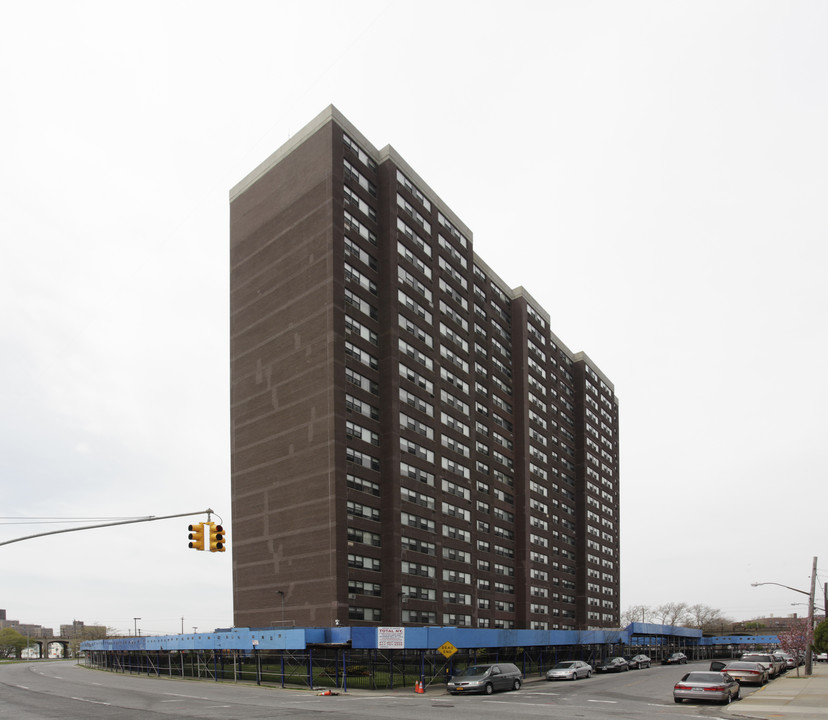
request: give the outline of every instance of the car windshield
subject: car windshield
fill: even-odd
[[[470,666],[465,669],[455,674],[456,677],[466,677],[482,675],[486,673],[489,670],[490,666]]]
[[[555,665],[553,669],[563,669],[572,667],[574,664],[574,662],[570,661],[566,662],[560,662]]]

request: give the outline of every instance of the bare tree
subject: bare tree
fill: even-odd
[[[666,625],[680,625],[686,616],[688,608],[687,603],[681,602],[670,602],[658,606],[654,610],[655,617],[659,619],[660,623]]]
[[[723,628],[727,625],[731,625],[732,621],[723,615],[721,610],[702,604],[697,603],[688,607],[685,621],[688,626],[697,628],[705,632]]]
[[[623,628],[634,622],[645,623],[653,621],[653,610],[649,606],[643,605],[632,605],[625,610],[621,616],[621,623]]]

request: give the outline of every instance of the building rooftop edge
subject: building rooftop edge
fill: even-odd
[[[375,157],[379,157],[379,152],[362,134],[333,104],[328,106],[249,173],[230,190],[229,197],[231,202],[245,191],[277,164],[305,142],[312,135],[331,121],[335,121],[365,149],[371,152]]]
[[[334,121],[379,163],[389,159],[432,201],[467,238],[472,247],[473,259],[502,290],[511,298],[523,297],[548,321],[550,338],[574,360],[586,362],[614,392],[614,385],[591,359],[583,352],[574,352],[551,331],[551,319],[549,314],[522,285],[512,289],[473,249],[473,232],[468,227],[399,153],[392,145],[388,144],[381,149],[377,148],[331,103],[321,112],[248,174],[230,190],[229,197],[231,202],[245,191],[316,132],[329,122]]]

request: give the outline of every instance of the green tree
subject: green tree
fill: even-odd
[[[821,622],[814,630],[814,647],[817,652],[828,652],[828,619]]]
[[[22,649],[26,647],[27,642],[26,637],[21,634],[12,628],[4,628],[0,630],[0,658],[19,658],[21,653]]]

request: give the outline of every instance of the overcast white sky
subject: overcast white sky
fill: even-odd
[[[680,601],[712,605],[736,620],[805,611],[805,596],[752,581],[771,581],[807,590],[814,555],[828,568],[825,516],[828,340],[826,313],[828,158],[828,3],[763,1],[342,2],[0,2],[0,304],[0,541],[66,525],[17,525],[10,518],[113,518],[171,514],[213,508],[229,526],[228,193],[231,187],[329,104],[334,103],[377,147],[391,144],[473,231],[475,251],[511,286],[524,286],[551,314],[553,332],[574,351],[584,350],[614,383],[621,405],[622,607]],[[187,550],[185,518],[38,539],[0,547],[0,605],[12,619],[55,627],[76,619],[151,635],[232,625],[231,556]]]

